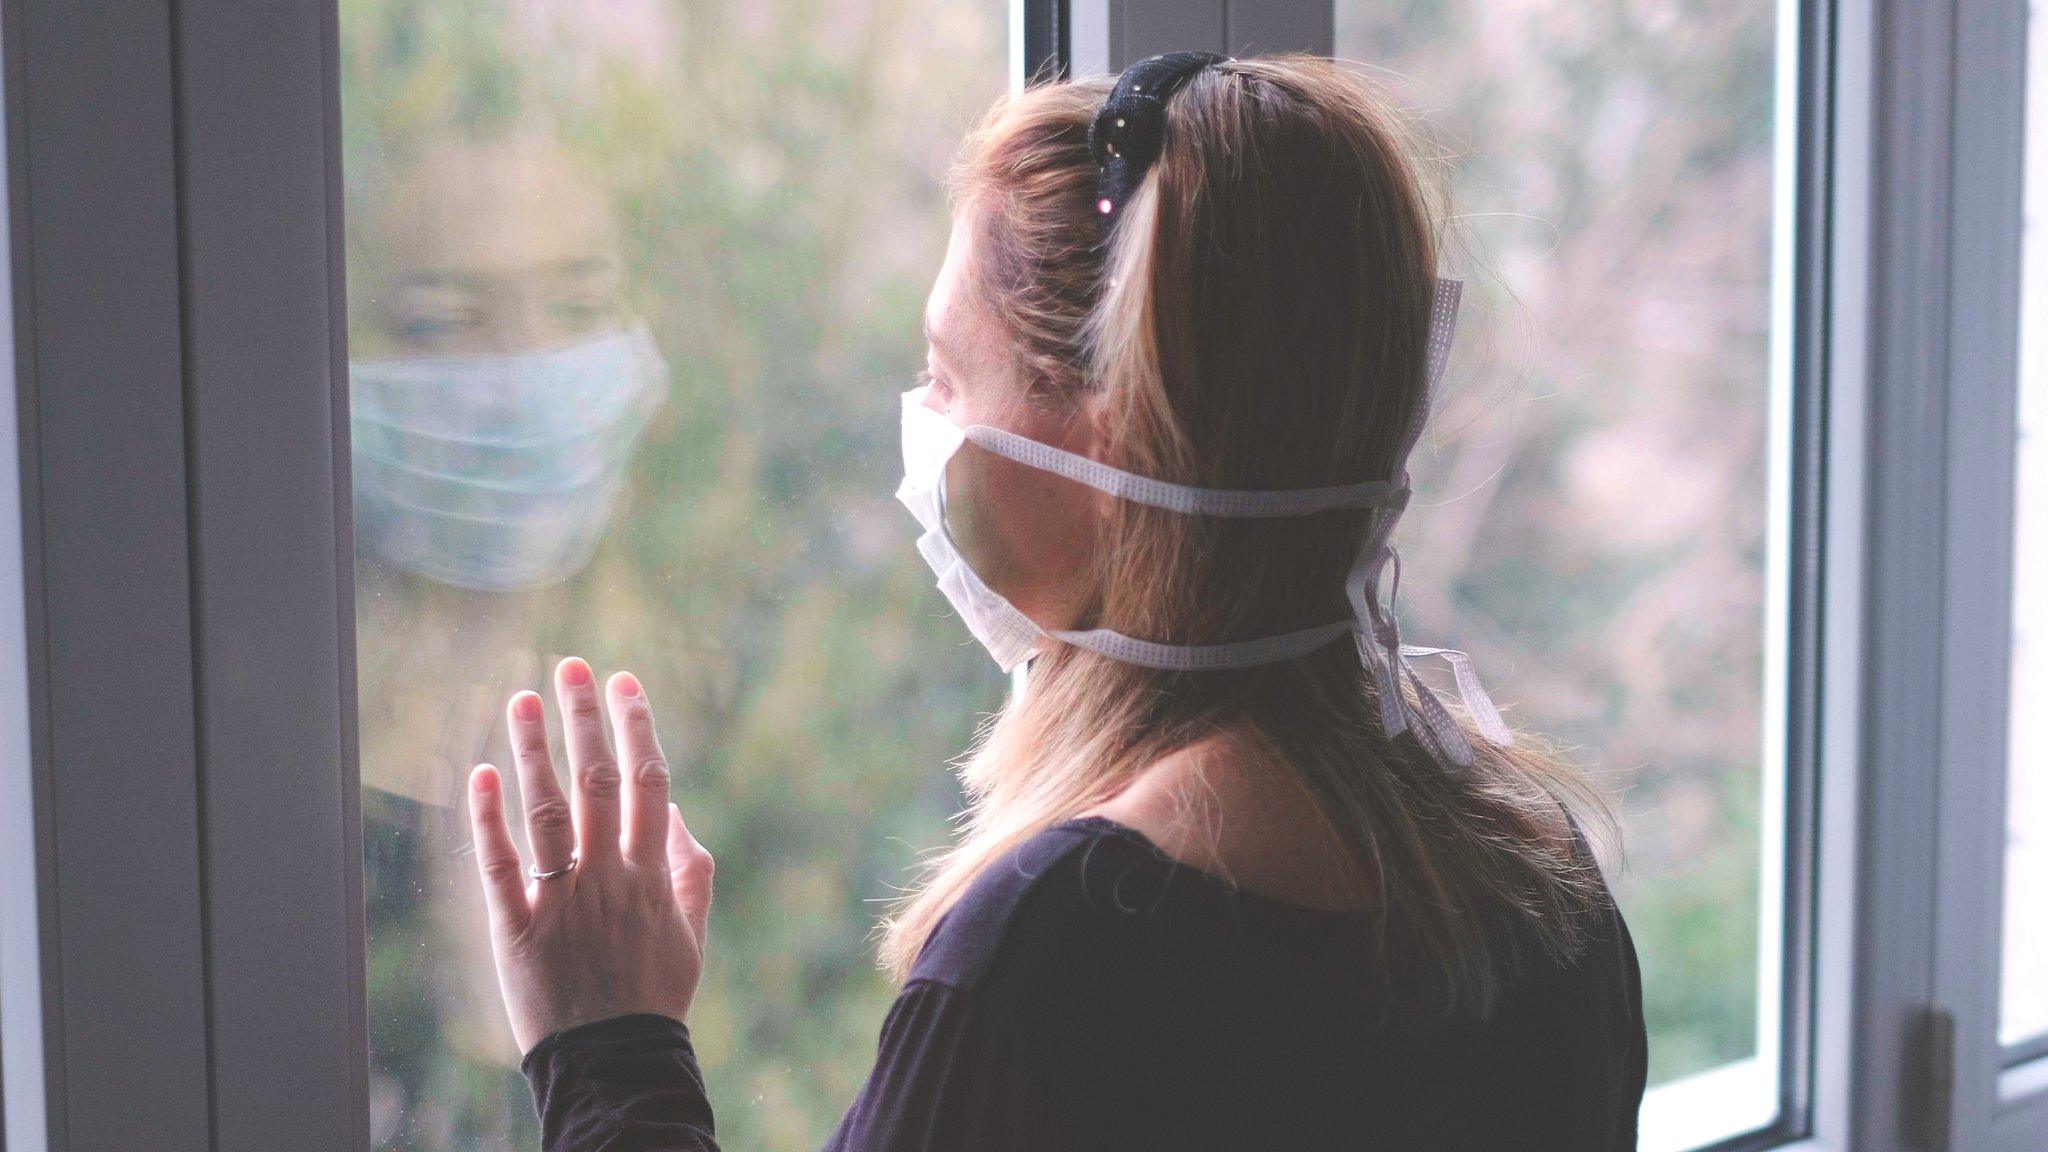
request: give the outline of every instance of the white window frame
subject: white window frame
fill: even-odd
[[[7,215],[5,300],[14,320],[0,351],[10,405],[0,421],[0,929],[0,1090],[8,1150],[82,1152],[142,1147],[361,1152],[368,1144],[340,200],[334,0],[0,0]],[[1792,10],[1798,94],[1780,128],[1798,143],[1783,186],[1793,238],[1779,281],[1787,410],[1784,583],[1787,803],[1782,840],[1786,1013],[1780,1119],[1716,1147],[1991,1152],[2048,1146],[2048,1061],[2004,1068],[1996,1043],[1998,922],[2002,886],[2023,10],[2018,0],[1842,0]],[[1331,50],[1335,28],[1328,0],[1015,0],[1013,67],[1057,57],[1087,75],[1169,48]]]

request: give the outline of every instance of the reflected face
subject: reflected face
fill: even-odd
[[[373,307],[378,333],[398,355],[460,355],[527,351],[554,346],[616,326],[623,316],[623,279],[618,239],[606,199],[549,140],[533,136],[478,143],[454,143],[428,148],[417,165],[391,184],[376,215],[387,264]]]
[[[550,139],[528,133],[481,140],[428,140],[365,208],[376,263],[365,270],[368,292],[355,294],[363,340],[353,348],[350,395],[358,535],[365,552],[412,574],[464,588],[504,593],[564,580],[587,564],[611,521],[635,442],[667,391],[667,369],[646,331],[627,324],[618,241],[603,189]]]
[[[982,580],[1045,629],[1072,626],[1088,591],[1089,568],[1104,498],[1082,485],[999,457],[967,442],[953,458],[946,473],[947,527],[961,552]],[[1027,395],[1007,333],[974,296],[972,208],[963,208],[955,217],[947,253],[924,312],[930,387],[926,403],[958,425],[988,425],[1081,455],[1092,454],[1093,426],[1082,408],[1037,404]]]

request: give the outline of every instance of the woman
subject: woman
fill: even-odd
[[[882,958],[903,980],[870,1077],[831,1142],[838,1149],[1386,1148],[1391,1149],[1632,1149],[1646,1060],[1635,951],[1569,806],[1605,818],[1598,798],[1569,767],[1514,740],[1455,652],[1468,719],[1459,721],[1411,671],[1390,610],[1400,571],[1387,539],[1408,498],[1406,466],[1450,338],[1458,286],[1435,280],[1434,222],[1392,117],[1356,79],[1326,60],[1175,53],[1136,64],[1115,82],[1042,85],[995,107],[958,162],[952,242],[927,306],[928,374],[904,399],[905,500],[926,530],[918,544],[964,621],[1004,669],[1030,656],[1028,684],[986,731],[964,771],[970,802],[964,833],[887,923]],[[556,785],[538,696],[519,693],[508,707],[534,862],[525,866],[505,824],[498,773],[486,764],[472,775],[474,829],[502,988],[551,1152],[714,1148],[712,1119],[684,1025],[701,968],[713,864],[675,809],[642,686],[622,672],[600,690],[588,665],[571,658],[556,672],[573,788]]]

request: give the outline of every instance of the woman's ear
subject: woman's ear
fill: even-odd
[[[1068,450],[1092,460],[1101,460],[1104,443],[1104,406],[1100,392],[1087,395],[1075,407]],[[1092,508],[1098,523],[1106,521],[1113,512],[1116,497],[1092,488]]]
[[[1068,434],[1067,449],[1095,460],[1099,458],[1098,451],[1103,445],[1104,407],[1103,398],[1098,392],[1083,396],[1073,407]]]

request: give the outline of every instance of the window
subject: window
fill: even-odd
[[[890,400],[917,360],[916,310],[943,241],[937,176],[971,114],[1049,53],[1093,73],[1166,48],[1327,50],[1378,68],[1447,149],[1468,244],[1446,262],[1472,286],[1447,415],[1417,465],[1429,514],[1408,522],[1410,633],[1468,644],[1515,717],[1580,747],[1625,793],[1630,869],[1615,877],[1643,950],[1655,1059],[1646,1148],[2025,1151],[2048,1143],[2048,880],[2041,667],[2041,303],[2036,202],[2044,87],[2021,1],[1482,5],[1473,0],[987,0],[686,4],[679,0],[292,0],[99,6],[0,0],[5,86],[12,466],[0,470],[22,546],[0,546],[22,628],[0,625],[0,775],[15,880],[0,903],[0,1042],[7,1148],[206,1146],[332,1151],[533,1147],[530,1112],[508,1058],[453,798],[463,769],[502,754],[497,707],[566,650],[643,673],[661,706],[683,800],[721,852],[726,889],[697,1030],[736,1147],[810,1148],[855,1089],[888,993],[865,942],[874,907],[958,800],[945,763],[1004,689],[936,604],[894,509]],[[534,398],[568,395],[557,420],[534,424]]]
[[[959,798],[948,763],[1005,684],[941,609],[892,493],[900,470],[895,398],[921,364],[920,310],[946,240],[943,169],[970,120],[1009,84],[1006,11],[998,2],[848,5],[802,0],[704,6],[668,0],[592,5],[345,0],[341,11],[359,678],[373,1147],[423,1151],[534,1148],[538,1138],[490,960],[462,796],[468,770],[482,759],[510,767],[501,711],[512,690],[545,686],[555,660],[575,652],[605,672],[630,667],[648,683],[676,769],[678,799],[721,859],[712,966],[691,1021],[729,1147],[813,1150],[862,1080],[893,987],[872,960],[873,919],[922,848],[942,841]]]
[[[1366,66],[1422,117],[1451,166],[1454,246],[1445,259],[1470,264],[1469,308],[1434,437],[1418,453],[1418,515],[1402,531],[1417,577],[1403,588],[1415,634],[1469,647],[1518,721],[1576,748],[1621,800],[1627,867],[1612,876],[1641,953],[1652,1058],[1644,1147],[1685,1147],[1767,1125],[1777,1114],[1784,873],[1788,422],[1790,418],[1786,184],[1792,177],[1784,103],[1793,99],[1778,6],[1765,0],[1666,5],[1423,3],[1337,3],[1336,54]]]

